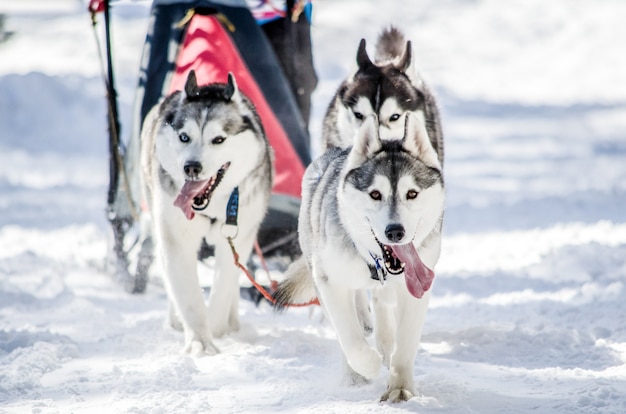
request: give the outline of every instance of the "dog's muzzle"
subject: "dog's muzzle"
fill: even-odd
[[[375,234],[372,228],[370,226],[370,230],[375,240],[379,246],[381,250],[382,254],[382,261],[384,265],[387,272],[394,275],[400,274],[404,271],[405,265],[393,252],[393,249],[389,246],[382,243]]]
[[[380,247],[383,254],[383,261],[385,265],[386,270],[391,274],[400,274],[404,271],[405,263],[395,256],[392,250],[389,246],[382,244],[377,238],[376,240]]]
[[[202,192],[198,195],[194,197],[192,204],[192,208],[196,211],[201,211],[207,208],[210,202],[213,191],[217,188],[231,163],[227,162],[219,168],[215,175],[212,176],[208,181],[206,186]]]

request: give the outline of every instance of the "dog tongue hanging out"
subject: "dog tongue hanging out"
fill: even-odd
[[[353,147],[347,150],[331,149],[308,168],[303,181],[303,194],[299,225],[299,235],[304,257],[288,269],[286,280],[280,284],[275,294],[279,308],[289,303],[308,302],[316,293],[334,325],[341,345],[353,376],[372,378],[378,373],[383,360],[392,363],[392,371],[401,375],[390,377],[389,389],[381,399],[404,400],[413,396],[412,361],[416,354],[421,330],[429,300],[429,292],[435,276],[433,269],[439,257],[444,198],[443,176],[437,154],[421,121],[411,113],[405,116],[405,132],[401,139],[379,140],[376,116],[369,116],[359,130]],[[372,349],[364,336],[363,327],[369,325],[366,289],[371,291],[376,319],[392,326],[374,329],[380,349]]]
[[[195,215],[194,211],[200,211],[207,208],[214,190],[217,188],[230,164],[228,161],[218,170],[216,174],[208,179],[200,180],[190,180],[185,182],[173,204],[182,210],[188,220],[193,219]]]
[[[429,290],[435,277],[434,272],[423,263],[413,244],[410,243],[405,245],[396,245],[392,246],[393,253],[403,264],[404,275],[407,289],[415,298],[422,298],[425,292]]]
[[[384,31],[377,47],[389,60],[376,59],[376,64],[368,59],[363,41],[357,54],[358,71],[341,85],[336,100],[331,105],[325,121],[325,134],[339,134],[325,139],[327,151],[308,168],[303,179],[301,208],[299,219],[299,240],[304,255],[287,270],[286,278],[274,293],[278,308],[294,303],[306,303],[317,295],[335,329],[348,366],[349,378],[356,382],[376,377],[383,362],[389,367],[389,382],[380,400],[405,401],[414,395],[413,369],[441,246],[441,231],[444,205],[443,142],[437,109],[433,97],[414,71],[409,44],[398,45],[403,36],[396,29]],[[371,347],[365,334],[373,328],[377,349]],[[377,323],[373,326],[370,317],[370,299]],[[355,128],[352,132],[345,130],[350,124]],[[346,146],[346,137],[353,141]]]
[[[184,90],[174,92],[151,110],[144,121],[141,140],[142,184],[152,224],[144,233],[142,245],[151,238],[156,242],[156,252],[163,266],[163,274],[170,304],[169,320],[171,325],[184,331],[184,352],[205,356],[218,352],[212,338],[238,330],[239,269],[234,265],[229,244],[221,230],[226,221],[227,205],[232,194],[240,195],[241,202],[237,204],[237,237],[232,241],[244,264],[249,256],[260,225],[266,213],[272,185],[271,150],[255,107],[239,89],[233,75],[229,74],[226,83],[214,83],[198,86],[193,69],[188,75]],[[215,247],[215,278],[206,308],[197,274],[197,253],[203,241]]]

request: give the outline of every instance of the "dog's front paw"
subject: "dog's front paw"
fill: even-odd
[[[371,379],[377,376],[380,370],[382,362],[381,355],[374,349],[367,345],[346,354],[350,367],[355,371],[367,379]]]
[[[204,356],[211,355],[215,355],[219,353],[219,349],[215,346],[210,338],[194,335],[185,341],[185,345],[183,351],[188,354],[199,357]]]
[[[381,402],[388,401],[392,403],[396,403],[408,401],[410,399],[414,397],[413,392],[407,389],[401,388],[396,388],[392,389],[388,389],[381,397],[380,400]]]
[[[172,313],[169,313],[167,322],[169,326],[175,330],[182,332],[184,329],[184,327],[182,323],[176,314]]]

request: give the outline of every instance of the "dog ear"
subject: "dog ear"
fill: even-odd
[[[241,99],[238,86],[234,75],[232,72],[228,72],[228,78],[227,83],[223,93],[224,98],[228,101],[232,101],[238,103],[239,103]]]
[[[411,42],[410,40],[406,42],[405,50],[397,65],[397,68],[404,72],[408,72],[407,71],[411,65],[412,61],[412,51]]]
[[[348,157],[347,165],[354,167],[361,164],[382,148],[382,143],[379,136],[379,125],[378,120],[375,114],[367,116],[357,131],[354,140],[353,146]]]
[[[365,39],[361,39],[357,52],[356,59],[356,67],[352,67],[352,75],[345,81],[349,84],[353,82],[356,75],[360,72],[366,71],[375,66],[375,65],[370,59],[367,53],[366,48],[366,43]]]
[[[367,53],[366,48],[366,43],[365,39],[361,39],[358,49],[357,54],[357,65],[360,70],[365,70],[370,67],[375,66],[370,59]]]
[[[405,73],[413,85],[421,88],[422,82],[417,75],[417,71],[415,66],[413,57],[412,44],[410,40],[405,43],[406,44],[404,53],[398,62],[396,66],[398,69]]]
[[[226,100],[231,100],[234,94],[237,89],[237,84],[234,76],[232,72],[229,72],[226,86],[224,90],[223,95]]]
[[[435,150],[432,145],[424,122],[415,115],[410,112],[407,112],[405,122],[404,134],[402,142],[403,148],[424,162],[427,166],[438,169],[440,172],[442,168]]]
[[[186,95],[189,97],[193,97],[198,95],[199,94],[199,90],[195,73],[196,72],[192,69],[189,73],[186,81],[184,90]]]

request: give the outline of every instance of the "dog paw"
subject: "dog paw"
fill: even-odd
[[[347,353],[348,363],[353,370],[367,379],[371,379],[377,376],[380,370],[382,362],[382,359],[379,353],[368,345],[364,345],[361,349]]]
[[[370,380],[369,380],[360,374],[351,369],[350,370],[346,375],[347,383],[348,385],[353,386],[361,386],[366,385],[370,383]]]
[[[383,402],[388,401],[392,403],[396,403],[403,402],[407,401],[414,397],[413,392],[407,389],[401,388],[396,388],[392,389],[389,389],[381,396],[380,401]]]
[[[207,338],[199,338],[195,336],[194,337],[186,341],[183,351],[185,353],[198,357],[215,355],[219,353],[219,349],[215,346],[211,340]]]
[[[169,326],[175,330],[183,332],[184,328],[183,323],[175,310],[174,306],[172,302],[170,302],[168,306],[168,311],[167,322]]]
[[[182,323],[178,317],[174,315],[170,315],[168,318],[168,325],[175,330],[178,331],[183,332],[184,328]]]

